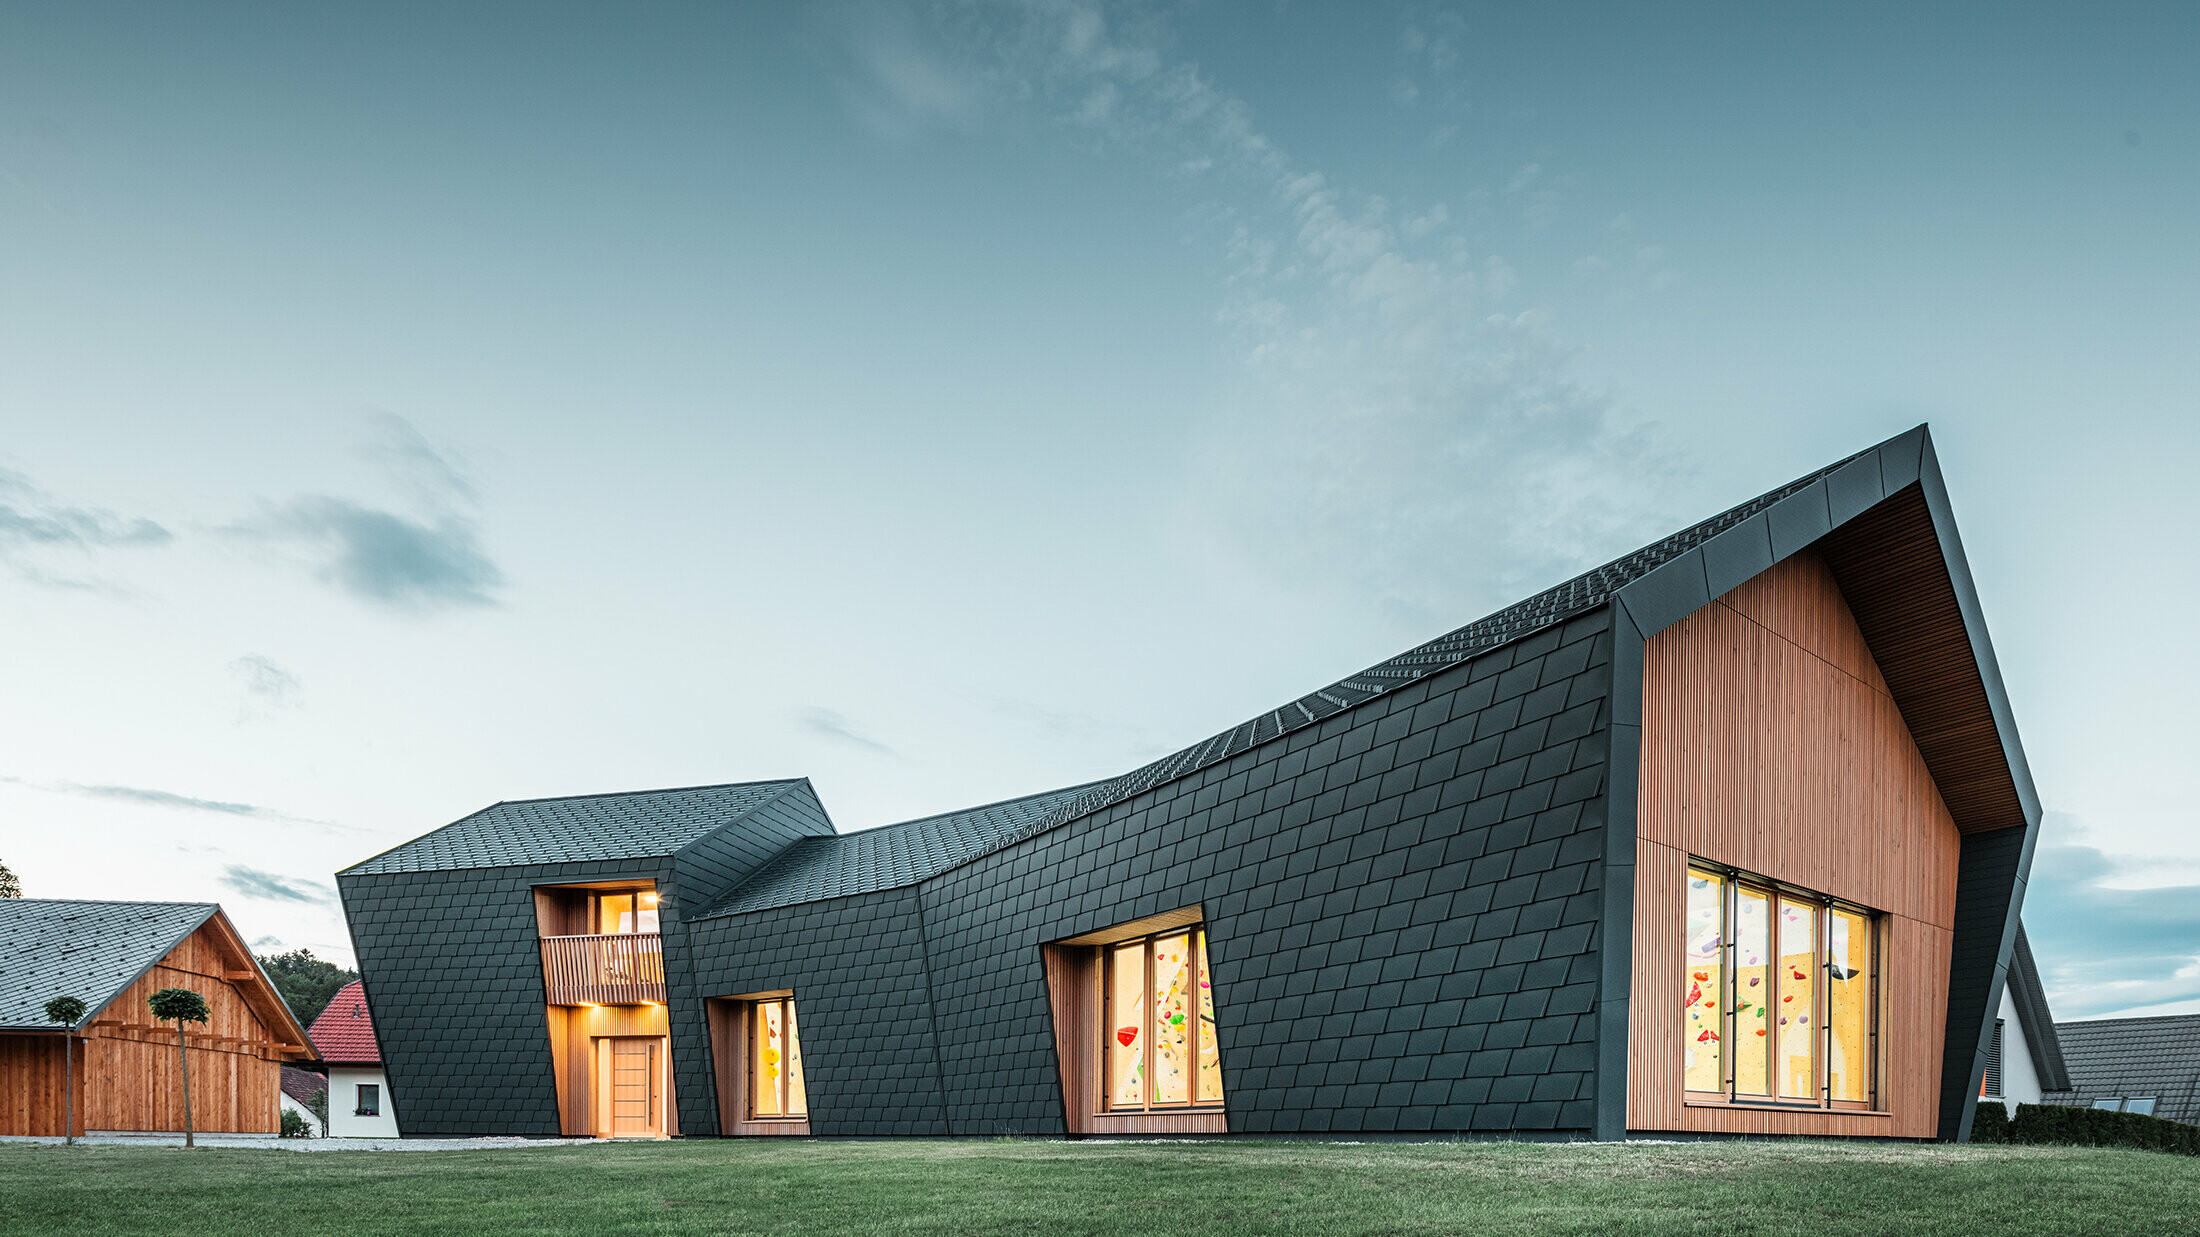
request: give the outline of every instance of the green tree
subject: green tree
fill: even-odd
[[[165,988],[152,993],[147,1001],[155,1020],[176,1021],[178,1030],[179,1067],[182,1081],[184,1122],[187,1148],[195,1146],[195,1132],[193,1127],[184,1022],[206,1023],[210,1017],[208,1007],[202,995],[189,989]]]
[[[64,1026],[65,1062],[65,1140],[67,1145],[74,1145],[73,1087],[73,1045],[76,1028],[88,1011],[84,1002],[72,996],[59,996],[46,1003],[44,1013],[48,1020]]]
[[[20,882],[14,873],[4,863],[0,863],[0,899],[22,898],[23,894]]]
[[[315,957],[310,950],[301,948],[290,952],[258,956],[258,960],[302,1026],[310,1026],[344,985],[358,978],[357,973]]]

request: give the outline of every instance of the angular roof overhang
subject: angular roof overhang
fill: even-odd
[[[1857,455],[1835,469],[1623,588],[1616,595],[1644,639],[1805,548],[1818,548],[1835,575],[1959,831],[1965,834],[2024,828],[2039,818],[2039,805],[1928,432],[1922,425]]]
[[[1961,836],[1941,1073],[1939,1137],[1967,1140],[1987,1059],[1992,1021],[2006,983],[2041,812],[1928,430],[1922,425],[1767,496],[1708,537],[1613,590],[1615,649],[1613,773],[1605,861],[1613,871],[1633,864],[1641,705],[1641,642],[1782,560],[1814,546],[1828,562]],[[1625,1113],[1622,1070],[1599,1082],[1599,1136],[1624,1137]],[[1631,922],[1632,881],[1606,881],[1606,925]],[[1625,1043],[1624,1008],[1608,1012],[1599,1032]],[[1607,959],[1606,983],[1625,985],[1625,949]]]

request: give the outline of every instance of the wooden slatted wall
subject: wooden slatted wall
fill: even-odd
[[[1789,559],[1646,642],[1630,1025],[1628,1124],[1631,1129],[1932,1137],[1936,1128],[1942,1034],[1960,840],[1954,823],[1829,568],[1814,552]],[[1886,1114],[1779,1112],[1685,1105],[1680,1079],[1684,871],[1691,854],[1883,911],[1882,1105]]]

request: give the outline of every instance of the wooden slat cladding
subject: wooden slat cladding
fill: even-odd
[[[558,1097],[561,1133],[570,1136],[608,1136],[610,1131],[604,1072],[598,1060],[598,1039],[622,1037],[655,1037],[669,1045],[669,1020],[666,1007],[660,1004],[565,1008],[551,1005],[546,1012]],[[661,1065],[668,1137],[680,1134],[671,1071]]]
[[[1889,687],[1959,829],[1966,833],[2025,827],[2025,818],[1922,489],[1912,484],[1825,538],[1819,546]]]
[[[1631,1129],[1932,1137],[1935,1128],[1959,841],[1954,821],[1829,567],[1810,551],[1784,562],[1646,641],[1629,1045],[1628,1125]],[[1691,855],[1882,911],[1882,1114],[1761,1110],[1684,1104],[1680,1074],[1685,870]]]
[[[662,1004],[666,999],[660,935],[653,933],[555,936],[542,938],[541,945],[547,1003],[554,1005],[623,1005],[650,1002]]]
[[[62,1034],[0,1035],[0,1134],[63,1137],[68,1111],[64,1065],[66,1056]],[[78,1040],[74,1054],[76,1096],[74,1133],[85,1132],[86,1052],[83,1039]]]

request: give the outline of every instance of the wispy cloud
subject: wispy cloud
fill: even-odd
[[[1525,286],[1506,243],[1549,247],[1547,232],[1563,226],[1561,176],[1544,164],[1490,169],[1488,184],[1460,202],[1395,203],[1378,190],[1344,185],[1298,159],[1258,123],[1251,107],[1195,64],[1172,58],[1170,32],[1147,18],[1126,19],[1088,3],[1050,3],[939,24],[931,37],[958,52],[963,80],[995,107],[1040,109],[1055,123],[1148,156],[1157,174],[1185,178],[1212,198],[1204,214],[1228,275],[1218,293],[1217,318],[1239,347],[1241,383],[1209,411],[1192,466],[1202,481],[1186,512],[1279,576],[1331,580],[1427,623],[1459,620],[1462,610],[1502,602],[1623,550],[1667,521],[1677,469],[1654,429],[1629,417],[1614,397],[1577,378],[1574,349],[1553,329],[1544,289]],[[1452,17],[1423,12],[1406,20],[1399,61],[1417,102],[1439,81],[1452,92],[1465,27]],[[1463,114],[1466,101],[1447,92],[1447,115]]]
[[[110,587],[101,580],[57,573],[40,564],[43,555],[58,552],[82,558],[106,549],[159,547],[174,540],[170,530],[148,518],[119,515],[104,508],[71,505],[44,493],[20,472],[0,468],[0,561],[25,581],[56,588],[103,589]]]
[[[274,874],[245,866],[232,864],[226,867],[219,881],[225,887],[245,897],[269,901],[291,902],[312,905],[325,905],[334,901],[334,891],[320,883]]]
[[[315,576],[356,598],[392,609],[419,611],[495,604],[505,575],[482,546],[478,524],[471,514],[478,498],[457,454],[434,445],[402,418],[380,412],[372,417],[373,434],[363,453],[384,467],[410,498],[416,514],[407,514],[328,494],[305,495],[264,507],[259,514],[230,526],[231,534],[300,555]]]
[[[2024,920],[2057,1018],[2097,1017],[2164,1006],[2189,1006],[2188,1012],[2200,1012],[2200,884],[2146,884],[2162,875],[2157,861],[2121,857],[2075,842],[2076,822],[2061,812],[2046,815],[2024,906]]]
[[[297,498],[234,526],[238,532],[301,547],[314,559],[316,575],[355,597],[394,608],[415,609],[493,604],[504,574],[482,549],[474,523],[451,515],[427,522],[328,495]]]
[[[834,710],[818,707],[807,707],[796,710],[793,717],[797,724],[815,734],[883,755],[893,755],[891,748],[853,729],[846,717]]]
[[[980,87],[948,59],[938,40],[901,6],[858,6],[846,11],[842,44],[851,61],[839,81],[843,100],[853,120],[876,135],[894,141],[908,138],[935,124],[966,125],[976,116],[982,100]]]
[[[248,705],[276,709],[295,708],[302,692],[300,682],[294,675],[268,658],[258,654],[249,654],[229,662],[228,670],[244,689]]]
[[[221,815],[312,826],[348,832],[359,830],[327,821],[295,816],[264,806],[245,802],[212,799],[153,788],[108,784],[86,784],[66,781],[36,782],[19,777],[0,775],[0,782],[56,794],[133,804],[141,806],[212,813]]]

